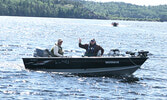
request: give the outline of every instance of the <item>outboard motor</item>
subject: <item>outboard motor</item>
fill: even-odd
[[[34,52],[34,57],[50,57],[50,53],[48,49],[42,49],[36,48]]]
[[[147,57],[149,52],[150,51],[146,51],[143,50],[139,51],[138,52],[138,56],[143,57]]]

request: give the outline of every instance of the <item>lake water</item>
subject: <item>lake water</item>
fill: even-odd
[[[44,100],[48,99],[54,100],[58,99],[71,100],[102,100],[121,99],[133,100],[154,99],[158,100],[167,99],[167,23],[156,22],[122,21],[116,21],[120,25],[117,27],[112,27],[111,23],[115,21],[108,20],[76,19],[50,18],[44,18],[22,17],[15,17],[1,16],[0,19],[0,98],[5,100],[8,99],[23,99],[27,100],[40,99]],[[87,43],[93,38],[95,38],[98,44],[102,46],[106,51],[103,53],[108,53],[110,49],[117,48],[123,52],[127,51],[148,50],[150,53],[149,59],[140,67],[142,68],[138,70],[130,77],[123,78],[105,77],[86,77],[72,76],[54,73],[30,71],[25,69],[22,60],[23,57],[32,57],[34,49],[37,47],[50,49],[54,44],[58,38],[62,38],[64,42],[62,46],[66,51],[65,56],[82,56],[85,50],[78,47],[78,39],[81,38],[83,43]]]

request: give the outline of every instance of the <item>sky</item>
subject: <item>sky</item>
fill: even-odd
[[[149,5],[153,6],[158,5],[162,5],[166,4],[167,6],[167,0],[89,0],[91,1],[95,1],[108,2],[112,1],[117,2],[121,2],[130,3],[138,5],[143,5],[148,6]]]

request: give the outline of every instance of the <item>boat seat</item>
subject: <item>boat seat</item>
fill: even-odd
[[[131,56],[135,56],[135,52],[130,51],[126,51],[126,54],[130,54]]]

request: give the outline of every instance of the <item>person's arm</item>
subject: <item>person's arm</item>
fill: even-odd
[[[87,49],[87,44],[84,44],[84,45],[80,43],[79,42],[79,47],[82,48]]]
[[[81,39],[79,39],[79,47],[82,48],[87,49],[87,44],[83,44],[85,45],[81,44]]]
[[[60,54],[58,52],[58,46],[55,46],[54,49],[54,55],[60,57],[64,56]]]
[[[104,49],[100,46],[99,45],[101,52],[101,57],[103,55],[104,51]]]

